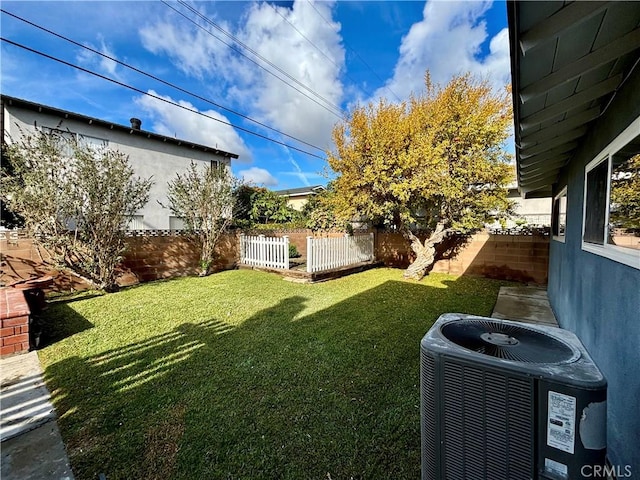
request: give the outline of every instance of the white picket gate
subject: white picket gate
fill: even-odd
[[[337,268],[354,264],[373,260],[374,256],[374,238],[373,233],[355,236],[347,235],[343,237],[331,238],[321,238],[307,237],[307,272],[312,273]]]
[[[278,237],[266,237],[263,235],[253,236],[241,234],[240,239],[240,245],[241,263],[247,265],[265,267],[277,269],[289,269],[289,240],[288,236]]]

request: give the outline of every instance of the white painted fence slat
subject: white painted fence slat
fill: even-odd
[[[307,237],[307,272],[311,273],[338,268],[354,264],[373,260],[374,248],[373,233],[353,236],[347,235],[337,238],[321,238]]]
[[[241,234],[240,243],[241,263],[246,265],[280,269],[289,269],[289,240],[288,236],[278,237],[266,237],[263,235],[254,236]]]

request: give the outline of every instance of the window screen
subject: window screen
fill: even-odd
[[[552,235],[558,237],[565,237],[566,221],[567,202],[567,198],[566,187],[564,191],[555,198],[553,206],[552,225]]]
[[[611,157],[612,164],[609,209],[609,220],[611,232],[609,242],[619,247],[640,250],[640,136],[637,136]]]
[[[584,241],[597,244],[604,244],[605,226],[606,219],[607,199],[608,162],[605,160],[599,164],[587,173],[586,191],[585,220]]]

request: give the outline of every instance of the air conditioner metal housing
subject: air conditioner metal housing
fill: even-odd
[[[534,479],[565,480],[579,478],[593,478],[594,465],[605,465],[606,447],[606,380],[574,333],[557,328],[462,314],[443,314],[421,341],[421,410],[422,480],[465,479],[511,480]]]

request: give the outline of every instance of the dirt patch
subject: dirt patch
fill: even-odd
[[[145,473],[145,478],[149,479],[158,480],[172,478],[174,473],[181,439],[184,433],[184,419],[186,408],[182,405],[177,405],[166,412],[166,416],[162,422],[154,426],[147,431],[145,435],[145,450],[142,465],[142,469]]]

